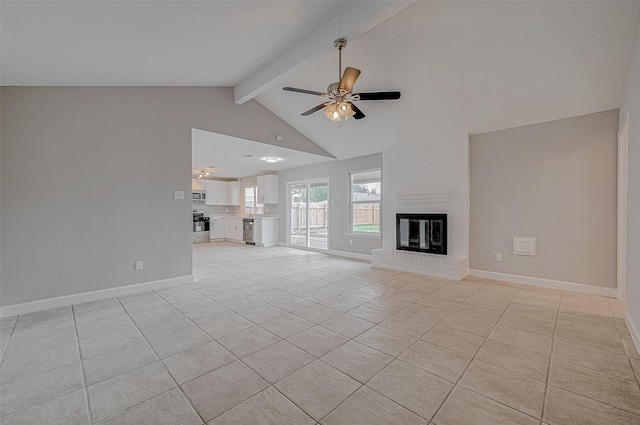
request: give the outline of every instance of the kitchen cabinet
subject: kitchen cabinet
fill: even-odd
[[[263,175],[257,177],[257,191],[258,203],[263,204],[278,204],[279,200],[279,182],[278,175]]]
[[[254,218],[254,241],[257,246],[262,246],[267,247],[277,245],[279,237],[278,233],[279,225],[279,219],[272,217],[261,217],[259,218]]]
[[[228,205],[237,206],[241,205],[241,189],[240,182],[234,181],[228,183]]]
[[[205,180],[206,196],[206,205],[229,205],[238,206],[240,205],[241,191],[240,182],[227,182],[223,181]]]
[[[225,238],[226,219],[223,217],[210,217],[210,240],[221,240]]]
[[[192,191],[204,191],[205,189],[205,181],[198,179],[192,179]]]
[[[206,205],[229,205],[228,198],[228,182],[223,181],[205,180],[206,196]]]
[[[224,221],[226,222],[225,230],[225,234],[224,238],[231,241],[242,242],[243,240],[243,223],[242,218],[228,218]]]

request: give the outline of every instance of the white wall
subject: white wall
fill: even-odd
[[[628,195],[628,206],[627,255],[628,259],[627,268],[627,318],[636,337],[635,343],[640,349],[640,19],[637,19],[626,72],[620,111],[620,128],[624,125],[627,115],[629,119]]]
[[[191,128],[197,128],[269,144],[277,133],[287,142],[287,147],[317,154],[327,153],[254,100],[239,106],[233,102],[233,88],[191,87],[3,87],[1,95],[1,198],[2,256],[0,284],[2,306],[188,275],[192,273]],[[173,190],[185,191],[185,200],[173,200]],[[144,271],[134,271],[135,260],[144,260]]]
[[[618,109],[609,111],[471,136],[470,143],[471,206],[470,223],[470,269],[480,270],[612,288],[616,288],[616,202]],[[513,255],[512,237],[536,237],[536,256]],[[496,262],[496,253],[503,253],[503,262]]]
[[[381,247],[382,243],[381,238],[376,238],[348,235],[349,229],[349,173],[369,169],[382,168],[383,158],[382,154],[374,154],[345,160],[336,160],[314,165],[295,168],[278,172],[280,189],[280,204],[272,212],[280,215],[280,242],[286,243],[286,201],[288,196],[286,186],[288,182],[329,177],[329,250],[348,252],[359,254],[371,255],[372,250]],[[382,198],[386,197],[383,191]],[[383,209],[382,214],[386,214]],[[350,239],[353,243],[349,244]]]

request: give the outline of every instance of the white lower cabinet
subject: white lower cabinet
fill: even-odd
[[[243,242],[243,218],[238,218],[217,216],[211,216],[210,221],[210,238],[212,241],[217,240],[226,240],[236,242]],[[278,218],[268,217],[256,217],[254,220],[254,241],[257,246],[263,246],[267,247],[277,245],[279,236],[278,232],[279,226],[279,222]]]
[[[225,234],[224,238],[233,241],[238,241],[243,242],[243,226],[242,228],[243,223],[241,218],[237,219],[238,218],[226,218]]]
[[[225,238],[226,219],[223,217],[212,217],[210,220],[210,240],[220,240]]]
[[[267,247],[276,245],[278,242],[278,236],[279,220],[272,218],[254,218],[254,240],[257,246],[262,246]]]

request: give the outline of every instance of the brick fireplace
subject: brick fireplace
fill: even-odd
[[[469,182],[468,135],[457,137],[445,138],[428,142],[391,148],[383,151],[383,174],[382,225],[383,247],[372,251],[373,266],[405,271],[443,278],[460,280],[468,275],[469,265],[468,257],[469,241]],[[426,250],[411,251],[403,249],[398,249],[397,216],[407,214],[433,214],[446,215],[447,220],[446,239],[446,251],[437,254]]]

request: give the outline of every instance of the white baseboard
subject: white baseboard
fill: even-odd
[[[627,310],[625,316],[628,329],[629,329],[632,339],[638,351],[640,352],[640,324],[636,324],[631,318]]]
[[[343,251],[333,250],[327,250],[326,253],[332,255],[349,258],[372,261],[372,255],[362,254]]]
[[[8,317],[23,314],[59,307],[93,301],[118,296],[129,295],[154,290],[163,289],[169,287],[193,282],[194,278],[192,274],[178,277],[129,285],[63,296],[28,302],[0,307],[0,318]]]
[[[614,288],[607,288],[584,284],[546,279],[527,276],[517,275],[495,272],[471,269],[468,273],[472,276],[489,279],[506,281],[516,283],[541,287],[555,289],[584,293],[616,298],[618,291]]]
[[[344,251],[332,250],[326,250],[304,247],[288,246],[295,249],[299,249],[328,254],[331,255],[349,258],[364,260],[372,261],[372,255],[348,252]],[[278,242],[276,246],[282,246],[287,247],[287,244],[282,242]]]

